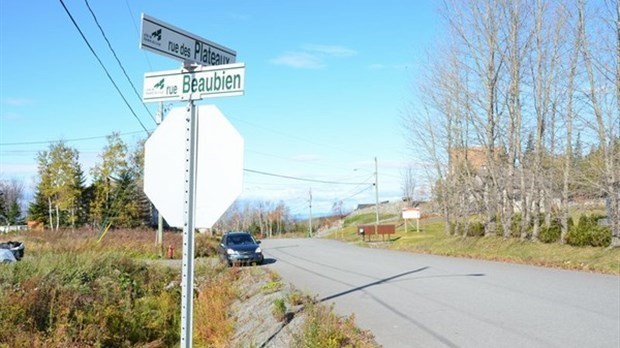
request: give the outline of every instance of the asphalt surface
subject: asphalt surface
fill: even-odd
[[[387,347],[620,347],[620,277],[487,261],[426,255],[357,247],[336,241],[319,239],[278,239],[261,241],[266,258],[266,265],[279,273],[283,279],[302,291],[317,295],[318,300],[335,304],[334,310],[343,316],[354,313],[358,327],[371,330],[379,343]]]

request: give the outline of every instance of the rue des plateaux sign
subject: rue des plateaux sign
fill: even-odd
[[[182,61],[186,63],[202,65],[224,65],[236,62],[236,53],[234,50],[212,42],[199,36],[192,34],[165,22],[142,13],[142,22],[140,48],[147,50]]]

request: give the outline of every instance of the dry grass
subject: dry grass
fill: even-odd
[[[79,230],[39,231],[31,231],[23,234],[6,236],[2,239],[18,239],[26,243],[26,252],[34,254],[50,252],[82,252],[86,251],[99,252],[120,252],[130,257],[145,258],[158,258],[160,251],[155,243],[155,230],[129,230],[125,229],[109,230],[98,243],[100,236],[98,231],[86,229]],[[164,232],[164,246],[172,245],[175,251],[175,256],[179,258],[181,254],[182,238],[182,233]]]
[[[91,347],[96,346],[119,347],[170,347],[178,344],[180,323],[180,275],[177,268],[153,267],[137,259],[158,258],[160,253],[155,246],[155,232],[143,230],[112,230],[98,243],[98,232],[89,230],[29,232],[1,236],[0,241],[19,240],[26,244],[25,256],[21,261],[0,267],[0,347]],[[208,314],[227,312],[227,301],[216,302],[217,296],[233,292],[230,282],[222,281],[216,284],[204,284],[205,293],[197,302],[202,304],[205,298],[212,302]],[[211,266],[196,268],[196,280],[220,279],[221,268]],[[216,241],[201,235],[197,237],[198,252],[212,256]],[[175,256],[180,257],[182,235],[178,233],[165,233],[164,242],[175,246]],[[225,341],[225,336],[216,332],[211,342],[215,345]],[[205,331],[199,321],[195,327],[195,331]],[[228,327],[218,320],[214,326]]]
[[[307,317],[305,322],[302,327],[302,332],[294,337],[293,347],[306,348],[329,348],[352,347],[366,348],[367,347],[378,347],[372,334],[366,330],[361,330],[355,326],[355,319],[353,315],[345,318],[339,316],[334,313],[333,308],[323,305],[308,305],[305,310]]]
[[[423,225],[420,232],[405,232],[399,229],[396,236],[397,240],[389,246],[394,249],[451,256],[474,258],[534,265],[574,270],[580,270],[611,274],[620,274],[620,250],[597,247],[577,247],[555,243],[534,243],[530,241],[522,241],[518,239],[505,239],[501,237],[464,237],[445,236],[442,223],[436,222]]]
[[[197,297],[194,303],[194,334],[197,346],[220,347],[225,347],[233,333],[234,326],[234,322],[228,312],[229,308],[236,296],[236,292],[234,288],[234,282],[238,277],[238,268],[232,268],[225,271],[204,284],[200,289]]]

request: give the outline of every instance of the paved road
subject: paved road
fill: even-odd
[[[354,313],[359,327],[371,330],[379,343],[386,347],[620,347],[620,277],[476,260],[425,255],[356,247],[335,241],[318,239],[283,239],[279,240],[264,240],[262,245],[269,266],[300,290],[317,295],[319,300],[335,303],[335,310],[342,315]]]

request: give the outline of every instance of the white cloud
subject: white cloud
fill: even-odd
[[[325,45],[307,44],[302,46],[302,49],[309,52],[312,52],[335,57],[344,57],[353,56],[358,53],[354,50],[343,46],[337,45]]]
[[[26,118],[22,115],[18,113],[12,112],[2,112],[4,113],[0,114],[0,119],[3,121],[19,121],[24,119]]]
[[[2,99],[2,104],[6,105],[11,106],[19,107],[28,105],[32,103],[32,100],[28,98],[13,97],[10,97]]]
[[[271,63],[278,65],[283,65],[295,68],[304,69],[320,69],[326,67],[326,59],[337,57],[348,57],[358,54],[355,50],[339,45],[328,45],[306,44],[301,46],[301,50],[288,52],[270,60]]]
[[[277,65],[283,65],[295,68],[306,69],[319,69],[324,67],[325,65],[318,56],[307,52],[288,52],[271,60],[270,62]]]

